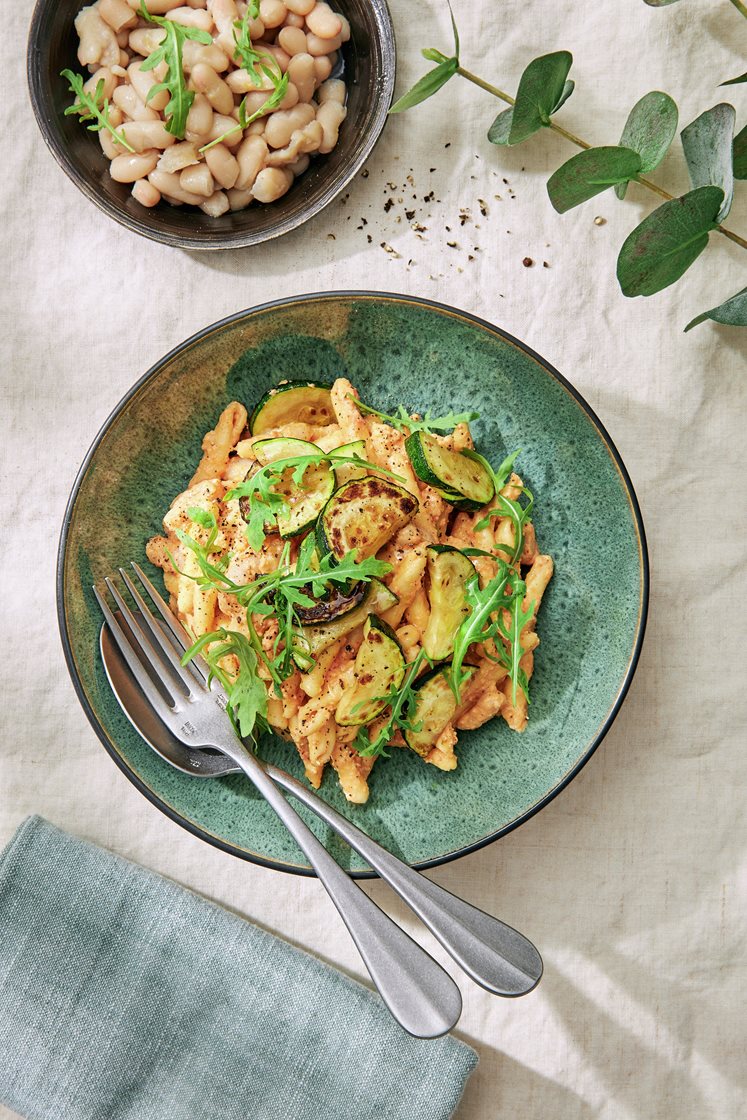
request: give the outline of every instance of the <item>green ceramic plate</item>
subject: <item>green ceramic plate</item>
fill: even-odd
[[[419,866],[433,866],[478,848],[520,824],[544,806],[581,769],[611,725],[633,676],[644,632],[648,591],[648,563],[641,515],[627,472],[599,420],[567,381],[538,356],[507,335],[473,316],[425,300],[375,293],[331,293],[289,299],[242,312],[195,335],[155,365],[118,405],[90,450],[73,489],[62,533],[58,574],[59,617],[68,664],[81,701],[105,748],[136,786],[162,811],[197,835],[241,857],[287,871],[312,873],[304,858],[270,810],[241,775],[204,782],[179,773],[150,751],[122,715],[104,676],[98,649],[99,614],[90,585],[129,559],[145,562],[144,543],[161,528],[162,515],[190,478],[199,457],[201,439],[230,399],[251,403],[285,376],[328,380],[344,371],[366,400],[387,412],[400,402],[418,412],[475,409],[482,417],[473,426],[477,447],[497,464],[508,450],[521,447],[520,471],[536,496],[536,530],[543,549],[554,556],[557,570],[542,606],[529,728],[520,736],[499,720],[460,736],[458,770],[446,775],[401,750],[375,766],[368,805],[348,806],[330,769],[321,795],[396,854]],[[367,867],[311,815],[299,810],[340,862],[360,873]],[[301,766],[294,749],[274,738],[262,744],[263,755],[301,777]]]

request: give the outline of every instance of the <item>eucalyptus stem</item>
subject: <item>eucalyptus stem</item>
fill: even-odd
[[[747,6],[740,0],[730,0],[730,1],[740,14],[746,18],[747,18]]]
[[[510,105],[515,105],[515,99],[497,87],[486,81],[460,65],[455,72],[492,95]],[[580,148],[588,150],[592,145],[551,120],[548,127],[552,130]],[[674,196],[647,178],[638,177],[631,181],[640,184],[667,201],[673,200]],[[725,227],[718,225],[714,230],[747,250],[747,240]],[[734,5],[747,17],[747,6],[740,0],[730,0]]]

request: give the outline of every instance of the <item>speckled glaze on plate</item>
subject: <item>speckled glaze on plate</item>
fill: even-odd
[[[423,868],[446,862],[494,840],[532,816],[570,781],[596,748],[613,721],[632,679],[643,639],[648,595],[648,561],[641,515],[627,472],[598,418],[567,381],[532,351],[481,319],[432,302],[391,294],[342,292],[292,298],[239,313],[196,334],[153,366],[117,407],[92,446],[75,483],[64,522],[58,564],[59,621],[68,665],[83,707],[107,750],[135,785],[167,815],[201,837],[237,855],[285,871],[313,873],[275,815],[242,776],[200,781],[174,770],[145,745],[120,711],[103,672],[97,643],[101,619],[90,589],[92,583],[131,558],[146,564],[144,547],[175,495],[185,487],[199,458],[202,437],[233,398],[249,404],[285,376],[330,380],[343,372],[360,390],[363,399],[386,412],[401,402],[417,412],[475,409],[482,417],[472,425],[477,447],[497,463],[509,449],[522,448],[518,467],[536,498],[536,529],[542,548],[552,554],[557,568],[541,609],[529,725],[523,736],[510,731],[501,719],[460,735],[458,769],[446,775],[402,750],[374,766],[368,805],[348,806],[329,767],[320,794],[396,854]],[[299,810],[331,852],[356,874],[368,874],[365,864],[306,810]],[[262,755],[300,777],[303,769],[293,747],[270,737],[262,743]]]

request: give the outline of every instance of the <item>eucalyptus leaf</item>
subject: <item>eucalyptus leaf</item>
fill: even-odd
[[[733,173],[735,178],[741,180],[747,179],[747,126],[745,126],[737,135],[734,139],[733,144]]]
[[[621,248],[617,264],[617,277],[625,296],[652,295],[678,280],[706,247],[709,233],[717,227],[715,219],[724,198],[722,188],[704,185],[660,206],[632,231]]]
[[[745,73],[739,76],[729,80],[720,83],[721,86],[726,86],[740,84],[747,82],[747,71]]]
[[[615,184],[627,181],[635,176],[641,168],[641,156],[630,148],[607,146],[587,149],[574,156],[554,172],[548,181],[547,188],[552,205],[561,214],[600,193]]]
[[[552,111],[553,113],[557,112],[573,93],[575,86],[575,82],[572,80],[567,80],[564,85],[563,90],[559,98]]]
[[[550,123],[551,114],[563,104],[572,91],[574,85],[565,81],[573,61],[569,51],[559,51],[533,59],[525,69],[521,77],[513,108],[500,113],[488,132],[489,141],[495,144],[514,145],[519,144]]]
[[[670,96],[660,91],[652,91],[641,98],[632,109],[625,124],[619,144],[638,152],[641,158],[641,171],[646,173],[656,168],[664,157],[670,146],[676,132],[678,120],[678,112],[676,104]],[[627,182],[615,185],[615,192],[618,198],[624,198],[627,187]]]
[[[720,103],[702,114],[682,131],[681,139],[693,188],[712,185],[722,189],[724,196],[717,218],[718,223],[725,219],[731,207],[733,195],[733,185],[732,146],[736,115],[734,108],[726,103]]]
[[[721,324],[736,326],[747,326],[747,288],[745,288],[718,306],[700,314],[688,323],[684,330],[686,332],[708,319]]]
[[[678,2],[678,0],[645,0],[645,3],[650,6],[657,7],[667,6],[674,3]]]
[[[452,57],[436,66],[426,74],[405,94],[388,109],[390,114],[402,112],[411,108],[427,99],[440,90],[456,72],[459,64],[457,57]]]

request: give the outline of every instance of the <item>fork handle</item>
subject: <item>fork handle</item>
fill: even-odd
[[[493,993],[504,996],[519,996],[532,990],[540,980],[543,969],[542,959],[537,949],[525,936],[506,924],[457,897],[427,878],[379,845],[353,824],[290,775],[266,763],[264,768],[271,778],[314,812],[360,854],[418,916],[457,963],[480,985]]]
[[[375,985],[392,1015],[409,1034],[423,1038],[437,1037],[449,1031],[458,1021],[462,1007],[461,995],[456,984],[434,959],[398,926],[370,899],[335,861],[284,797],[251,751],[237,740],[215,745],[240,767],[284,824],[310,862],[348,929]]]

